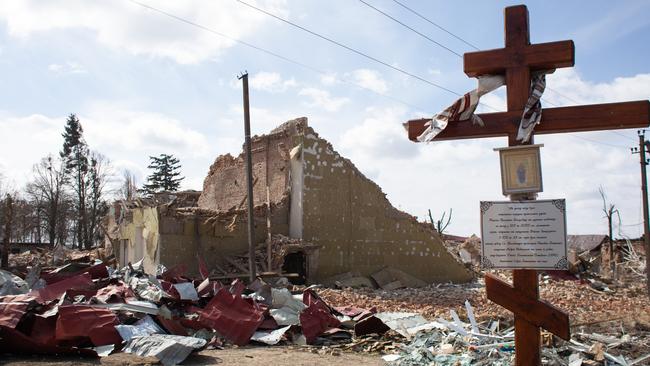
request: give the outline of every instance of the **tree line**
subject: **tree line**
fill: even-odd
[[[90,148],[85,140],[81,123],[75,114],[70,114],[66,120],[62,136],[63,140],[61,150],[55,154],[48,154],[33,166],[31,178],[22,189],[13,191],[6,185],[0,171],[0,234],[2,242],[49,243],[53,245],[64,245],[81,249],[90,249],[102,242],[105,234],[103,219],[108,213],[110,201],[114,199],[132,200],[142,196],[146,197],[162,191],[177,191],[183,178],[180,174],[180,162],[171,155],[161,154],[157,157],[150,157],[151,164],[147,167],[153,171],[147,178],[147,182],[138,190],[134,174],[127,170],[122,173],[121,179],[117,177],[108,159],[100,153]]]

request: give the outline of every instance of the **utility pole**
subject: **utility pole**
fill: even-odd
[[[646,261],[646,272],[648,296],[650,297],[650,227],[648,207],[648,191],[647,182],[646,167],[648,164],[648,160],[646,157],[646,153],[650,151],[650,141],[645,140],[644,130],[638,130],[639,140],[639,147],[630,148],[633,155],[639,153],[640,159],[641,171],[642,193],[644,223],[644,237]]]
[[[245,133],[246,168],[247,181],[248,219],[248,233],[249,255],[249,279],[251,283],[256,280],[255,254],[254,237],[254,217],[253,212],[254,206],[253,193],[252,160],[250,124],[249,98],[248,77],[248,73],[244,72],[238,79],[242,80],[243,84],[244,123]]]

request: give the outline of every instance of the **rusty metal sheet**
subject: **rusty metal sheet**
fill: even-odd
[[[207,327],[211,328],[217,331],[232,342],[240,346],[248,344],[252,336],[264,319],[263,310],[257,306],[253,305],[238,295],[234,295],[224,288],[219,290],[202,311],[199,312],[200,316],[199,321]]]
[[[111,284],[98,290],[94,297],[101,301],[107,303],[114,303],[118,302],[123,303],[125,298],[134,298],[136,297],[132,289],[122,282],[117,283],[119,284]]]
[[[300,313],[300,322],[303,333],[308,343],[313,343],[316,338],[329,328],[340,327],[340,321],[332,315],[331,310],[328,305],[311,290],[306,290],[303,294],[303,302],[309,306]]]
[[[109,274],[106,265],[102,263],[90,266],[86,266],[76,263],[71,263],[65,266],[60,267],[48,273],[41,274],[41,278],[45,280],[47,284],[53,284],[64,280],[68,278],[77,276],[84,273],[89,273],[92,279],[100,279],[109,277]]]
[[[69,340],[89,336],[90,332],[98,328],[117,325],[119,324],[118,318],[111,310],[84,305],[67,305],[59,307],[59,315],[56,325],[56,340]],[[98,338],[98,343],[109,344],[101,342]],[[99,337],[105,334],[100,334]]]
[[[0,326],[4,326],[10,328],[15,328],[22,318],[26,311],[29,305],[28,303],[18,302],[0,302]]]
[[[95,286],[89,273],[85,273],[63,280],[47,286],[41,289],[29,293],[36,298],[38,302],[43,303],[57,299],[67,291],[70,290],[92,290]]]

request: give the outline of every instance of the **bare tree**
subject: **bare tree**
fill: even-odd
[[[135,199],[138,195],[138,190],[135,176],[129,169],[125,169],[122,174],[122,183],[119,189],[119,198],[123,200],[129,201]]]
[[[449,217],[448,215],[446,222],[445,219],[446,213],[444,210],[440,220],[434,220],[430,209],[428,210],[428,214],[432,225],[435,231],[436,230],[441,236],[450,223],[450,222],[452,215],[452,210],[450,207],[449,213]]]
[[[109,160],[104,156],[96,152],[90,152],[90,162],[87,187],[88,191],[86,195],[88,199],[88,236],[85,240],[86,243],[96,244],[101,241],[101,233],[100,226],[102,218],[108,213],[108,204],[106,199],[107,191],[107,185],[112,174],[112,169]],[[90,249],[87,245],[85,249]]]
[[[57,236],[61,233],[60,226],[67,226],[65,222],[67,217],[66,206],[64,202],[67,198],[65,187],[68,180],[65,169],[65,162],[61,159],[49,155],[43,159],[33,167],[33,180],[27,184],[25,191],[33,203],[38,213],[39,218],[41,218],[46,231],[49,242],[53,245],[60,244],[63,242],[60,237],[57,242]]]
[[[608,204],[604,190],[602,186],[598,188],[603,202],[603,211],[608,222],[608,231],[609,243],[608,247],[610,259],[610,269],[613,276],[615,276],[615,260],[613,240],[613,226],[612,221],[615,213],[618,217],[619,223],[620,226],[620,212],[616,209],[614,204]]]
[[[9,248],[11,241],[12,226],[13,216],[13,200],[11,195],[7,192],[4,202],[5,207],[4,236],[3,244],[0,257],[0,266],[3,268],[8,268]]]

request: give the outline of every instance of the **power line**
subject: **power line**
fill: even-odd
[[[463,56],[455,51],[440,43],[434,40],[428,36],[420,32],[399,20],[395,18],[383,11],[363,0],[359,0],[361,3],[387,17],[406,28],[435,44],[444,49],[457,56],[462,58]]]
[[[159,13],[174,19],[195,27],[240,44],[293,64],[324,76],[331,76],[331,74],[327,72],[298,61],[286,57],[274,52],[239,39],[234,38],[192,21],[135,0],[128,0],[131,2],[145,8]],[[420,109],[426,111],[427,109],[412,104],[395,97],[382,93],[376,91],[372,89],[358,84],[344,78],[333,77],[335,80],[346,83],[371,92],[375,94],[392,100],[416,109]]]
[[[628,147],[626,146],[611,144],[594,140],[578,136],[573,134],[569,134],[569,136],[574,138],[579,139],[590,142],[603,145],[612,147],[623,148],[628,149]]]
[[[325,36],[276,15],[265,10],[240,0],[235,0],[243,5],[281,21],[292,26],[310,34],[361,56],[389,68],[408,76],[435,87],[448,92],[456,96],[461,96],[461,94],[443,86],[430,81],[419,76],[392,65],[351,47]]]
[[[582,104],[581,103],[570,97],[556,90],[551,88],[546,88],[548,89],[560,96],[563,97],[568,100],[574,103],[580,105],[578,104]]]
[[[610,132],[618,135],[632,140],[636,142],[636,139],[633,138],[629,136],[619,132],[615,131],[608,131]]]
[[[410,12],[443,31],[455,38],[461,41],[476,50],[479,50],[479,48],[475,46],[459,36],[458,36],[441,26],[422,15],[416,11],[408,7],[399,1],[395,0],[393,0],[394,2]]]

